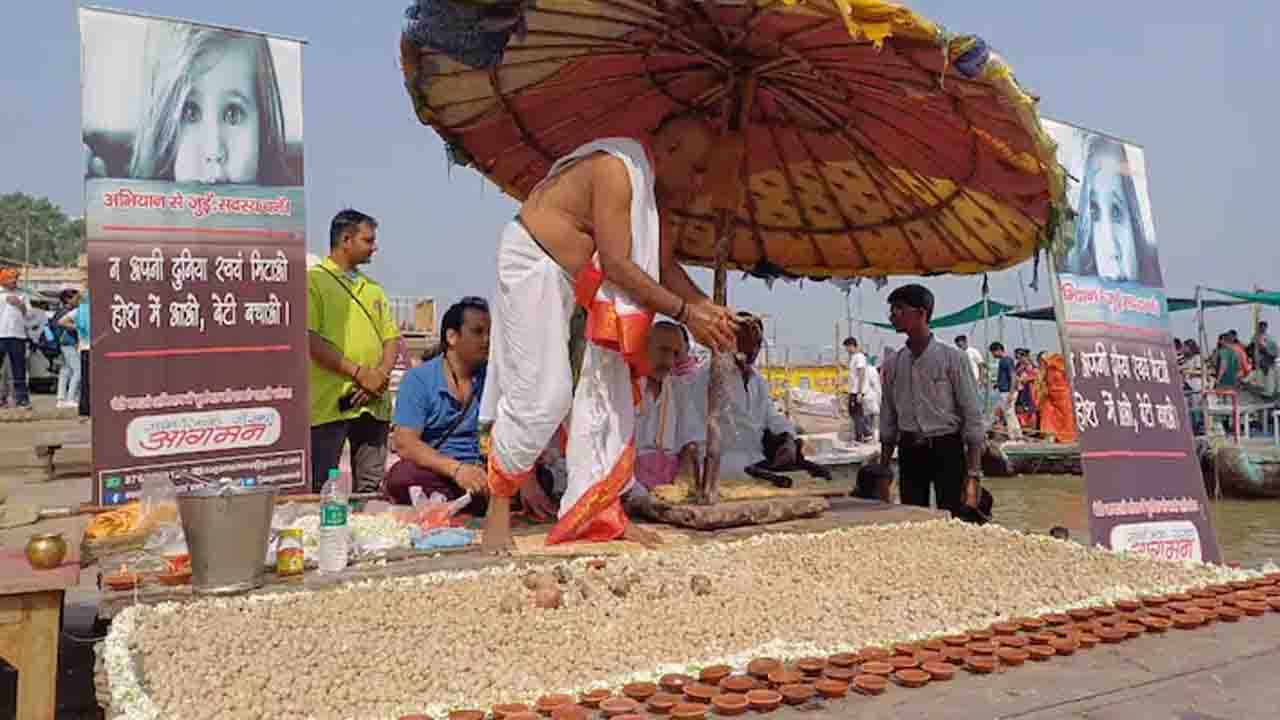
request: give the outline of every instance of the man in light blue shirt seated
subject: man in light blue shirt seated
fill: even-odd
[[[405,373],[398,390],[393,418],[393,444],[400,459],[385,476],[382,491],[396,503],[410,504],[410,487],[419,486],[427,497],[437,493],[452,501],[469,491],[474,499],[463,512],[482,515],[486,505],[487,475],[481,450],[478,425],[480,398],[484,385],[489,342],[490,315],[487,302],[479,297],[467,297],[447,309],[441,324],[441,348],[439,354]],[[555,517],[555,508],[535,479],[533,487],[521,490],[521,499],[528,509]]]

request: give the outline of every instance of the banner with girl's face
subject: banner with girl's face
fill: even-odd
[[[95,500],[113,505],[135,496],[145,480],[167,479],[181,484],[186,474],[297,489],[307,488],[305,457],[309,432],[303,171],[301,42],[255,33],[84,7],[81,11],[83,138],[92,338],[91,355]]]
[[[1058,145],[1058,159],[1069,175],[1068,198],[1075,212],[1075,234],[1070,248],[1052,260],[1057,271],[1055,302],[1065,344],[1065,366],[1069,371],[1071,392],[1057,401],[1079,431],[1092,542],[1117,550],[1149,553],[1162,559],[1220,561],[1220,552],[1210,519],[1202,475],[1193,446],[1186,400],[1171,337],[1142,147],[1085,129],[1045,120],[1044,127]]]

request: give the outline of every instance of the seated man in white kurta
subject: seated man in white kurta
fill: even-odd
[[[794,426],[777,408],[770,395],[768,382],[753,368],[763,342],[763,327],[761,321],[748,313],[738,313],[740,323],[737,334],[738,351],[735,357],[736,371],[725,378],[725,404],[721,407],[720,428],[722,443],[720,477],[726,479],[746,478],[745,467],[764,462],[768,466],[786,467],[792,465],[799,456]],[[696,416],[706,418],[710,369],[708,365],[697,372],[688,382],[690,399]],[[765,430],[782,437],[772,458],[766,458],[764,451]],[[691,437],[701,444],[705,442],[705,424],[696,433],[691,431]]]
[[[648,337],[649,361],[636,420],[636,482],[633,486],[632,494],[644,494],[658,486],[673,482],[682,465],[696,467],[697,440],[705,433],[705,415],[697,415],[690,401],[687,379],[674,377],[672,371],[679,359],[686,356],[688,351],[688,338],[683,327],[669,321],[659,321],[653,325]]]

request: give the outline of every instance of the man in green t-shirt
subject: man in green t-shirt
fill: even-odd
[[[330,224],[330,255],[308,271],[308,314],[311,409],[311,482],[314,490],[319,491],[330,469],[338,466],[343,445],[349,443],[354,492],[377,492],[385,471],[392,398],[388,390],[390,374],[395,363],[399,334],[387,297],[381,287],[357,269],[370,261],[376,249],[376,219],[350,208],[337,213]]]

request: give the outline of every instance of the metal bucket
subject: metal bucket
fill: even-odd
[[[272,487],[242,487],[230,484],[195,487],[178,495],[178,505],[191,560],[193,592],[197,594],[232,594],[246,591],[262,586],[265,572],[265,562],[277,490]]]

